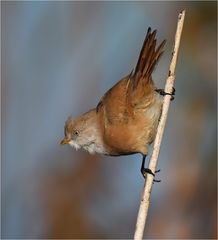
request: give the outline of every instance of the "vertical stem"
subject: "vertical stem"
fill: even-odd
[[[134,237],[135,240],[139,240],[143,238],[144,229],[147,217],[150,200],[150,196],[153,183],[153,179],[154,177],[150,174],[148,174],[145,182],[140,205],[137,219],[135,232]],[[168,113],[170,103],[171,95],[166,95],[164,96],[162,112],[157,130],[156,136],[154,141],[152,154],[150,159],[149,166],[152,172],[155,172],[156,167],[162,139],[164,131]],[[169,73],[165,86],[165,92],[172,92],[173,87],[175,78],[175,72],[180,42],[185,16],[185,9],[178,16],[177,28],[175,36],[175,43],[170,66]]]

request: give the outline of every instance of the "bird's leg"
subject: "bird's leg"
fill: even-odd
[[[171,97],[171,100],[174,100],[175,93],[175,89],[173,86],[173,89],[171,93],[168,93],[163,90],[165,89],[155,89],[156,92],[163,96],[168,95],[172,96]]]
[[[149,174],[153,175],[155,178],[155,173],[156,173],[161,171],[159,170],[161,169],[154,171],[156,172],[154,173],[150,170],[152,169],[146,168],[145,167],[145,163],[146,155],[143,155],[143,157],[141,167],[141,172],[144,178],[146,178],[146,175]],[[157,182],[161,182],[161,180],[157,180],[155,179],[152,181]]]

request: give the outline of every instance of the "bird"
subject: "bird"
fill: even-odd
[[[135,68],[128,75],[124,77],[105,93],[96,106],[92,109],[75,118],[69,117],[65,123],[64,130],[64,138],[61,142],[62,145],[68,144],[77,150],[81,148],[92,154],[96,153],[105,155],[116,156],[136,154],[138,153],[142,155],[141,172],[144,178],[149,174],[156,175],[152,172],[149,168],[145,168],[145,159],[148,153],[148,147],[154,140],[162,110],[163,100],[163,96],[167,94],[173,98],[174,92],[174,88],[171,93],[167,93],[162,89],[156,89],[152,75],[157,64],[164,51],[164,46],[167,40],[163,40],[158,47],[156,36],[157,30],[152,31],[149,27]]]

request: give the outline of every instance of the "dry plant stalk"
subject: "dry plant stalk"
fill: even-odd
[[[146,180],[143,191],[139,210],[137,219],[135,232],[134,239],[137,240],[143,239],[143,235],[150,201],[150,196],[153,183],[153,179],[154,177],[150,174],[148,174]],[[159,123],[156,136],[154,141],[153,148],[149,164],[149,168],[153,172],[155,172],[156,167],[159,153],[162,139],[164,131],[170,103],[171,95],[164,95],[163,106],[162,112]],[[173,87],[175,78],[175,72],[177,60],[178,53],[180,42],[183,26],[185,15],[185,9],[179,13],[176,32],[175,37],[175,43],[174,48],[172,54],[172,58],[170,66],[169,75],[166,81],[165,92],[172,92]]]

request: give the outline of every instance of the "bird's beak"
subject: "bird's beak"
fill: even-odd
[[[62,145],[69,144],[70,140],[65,138],[59,143]]]

